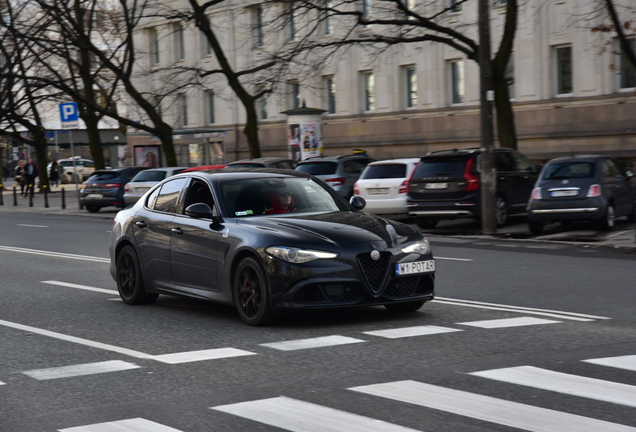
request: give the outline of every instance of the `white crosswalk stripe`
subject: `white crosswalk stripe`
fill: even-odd
[[[282,397],[212,407],[212,409],[228,413],[289,431],[298,432],[414,432],[415,430],[362,416],[298,400]]]
[[[496,398],[413,381],[400,381],[381,384],[355,387],[348,389],[358,392],[373,395],[424,407],[435,409],[485,421],[533,432],[562,432],[566,431],[587,432],[636,432],[636,428],[586,417],[523,404]]]
[[[324,347],[333,346],[356,343],[366,342],[363,340],[337,335],[332,335],[321,337],[293,340],[279,342],[260,344],[262,346],[284,351],[288,351]]]
[[[120,360],[82,364],[59,367],[26,371],[22,373],[38,380],[45,380],[71,377],[104,373],[121,371],[139,368],[140,366]]]
[[[636,371],[636,355],[626,355],[628,356],[611,357],[592,359],[582,360],[585,362],[600,365],[617,368],[633,371]]]
[[[363,334],[376,336],[393,339],[408,337],[420,336],[462,331],[463,330],[445,327],[435,326],[419,326],[381,330],[363,332]]]
[[[515,367],[476,372],[469,374],[475,376],[557,392],[628,406],[636,407],[636,386],[557,372],[529,366]]]
[[[183,431],[141,418],[132,418],[134,419],[129,419],[81,426],[63,429],[60,429],[59,432],[181,432]]]
[[[514,327],[535,325],[559,323],[562,321],[557,321],[538,318],[530,317],[519,317],[517,318],[512,318],[487,320],[457,323],[458,325],[462,325],[490,329],[499,328]]]

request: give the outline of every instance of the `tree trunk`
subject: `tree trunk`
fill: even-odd
[[[251,158],[260,158],[261,156],[258,135],[258,122],[257,113],[255,107],[253,103],[244,104],[246,111],[247,116],[246,123],[244,130],[248,143]]]
[[[162,143],[163,151],[166,157],[166,166],[173,167],[178,166],[176,155],[175,148],[174,150],[173,134],[172,136],[173,131],[172,127],[167,124],[163,122],[159,122],[156,126],[157,131],[156,135]]]
[[[90,112],[90,109],[84,106],[82,110],[84,114],[80,116],[85,123],[88,137],[91,156],[95,164],[95,169],[100,170],[106,167],[101,140],[100,132],[98,127],[99,117]]]
[[[38,165],[38,175],[40,183],[40,189],[44,186],[49,187],[49,182],[47,168],[47,164],[48,160],[47,156],[47,144],[44,128],[32,128],[30,132],[32,133],[34,146],[35,148]]]
[[[617,33],[621,47],[626,56],[635,68],[636,66],[636,54],[632,48],[623,30],[621,22],[620,22],[612,0],[605,0],[606,7],[613,23],[615,29]]]

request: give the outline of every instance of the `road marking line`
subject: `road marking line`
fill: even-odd
[[[49,226],[40,225],[22,224],[17,224],[17,226],[30,227],[44,228],[48,228]]]
[[[472,375],[499,381],[567,394],[636,408],[636,386],[563,373],[529,366],[521,366],[469,373]]]
[[[84,290],[97,292],[111,294],[117,294],[117,290],[111,290],[93,287],[82,285],[76,284],[57,281],[41,281],[41,283],[66,287],[80,289]]]
[[[583,360],[583,362],[617,368],[633,371],[636,371],[636,355],[626,355],[628,356],[609,357],[603,358],[591,359]]]
[[[553,315],[545,315],[547,316],[559,316],[565,319],[576,319],[571,317],[588,318],[587,320],[580,320],[583,321],[610,319],[612,318],[607,317],[585,314],[536,308],[491,303],[476,301],[464,300],[440,297],[436,297],[434,301],[449,304],[453,303],[462,306],[470,307],[489,306],[500,308],[508,308],[506,309],[493,309],[496,310],[513,310],[540,315],[544,315],[534,312],[544,312]],[[488,307],[484,307],[484,309],[492,309]]]
[[[219,349],[214,349],[176,353],[153,356],[152,359],[158,361],[169,364],[176,364],[206,360],[210,360],[235,357],[252,355],[256,355],[256,353],[233,348],[217,348]]]
[[[6,383],[0,381],[0,385],[6,385]]]
[[[286,341],[272,343],[260,344],[260,346],[263,346],[284,351],[298,350],[303,349],[341,345],[355,343],[366,342],[366,341],[349,337],[334,335],[321,337]]]
[[[140,418],[132,418],[134,419],[129,419],[75,427],[57,430],[59,432],[182,432],[182,431],[154,422]]]
[[[354,391],[377,396],[452,413],[472,418],[520,429],[535,432],[561,432],[566,431],[589,432],[635,432],[636,428],[586,417],[523,404],[505,400],[413,381],[400,381],[374,385],[355,387],[348,389]]]
[[[44,380],[55,379],[79,376],[121,371],[140,368],[140,366],[120,360],[108,361],[74,365],[43,369],[24,371],[23,373],[38,380]]]
[[[515,308],[493,307],[476,305],[470,304],[466,304],[454,302],[441,301],[437,299],[433,301],[436,303],[475,308],[490,310],[505,311],[512,312],[535,315],[544,316],[568,320],[585,322],[594,321],[593,319],[581,318],[564,315],[555,314],[551,313],[540,312],[536,312],[521,310]]]
[[[294,432],[415,432],[415,430],[386,422],[307,402],[284,397],[272,398],[213,407],[211,409],[231,414],[278,428]]]
[[[629,232],[627,231],[619,231],[614,233],[605,235],[606,238],[610,238]]]
[[[537,325],[546,324],[560,323],[561,321],[548,320],[539,318],[529,317],[520,317],[516,318],[512,318],[476,321],[457,323],[455,324],[489,329],[502,328]]]
[[[31,249],[14,247],[4,246],[0,246],[0,250],[22,253],[30,254],[47,256],[48,257],[55,257],[89,261],[106,263],[110,263],[110,258],[105,258],[80,255],[63,253],[48,251]]]
[[[430,335],[453,332],[463,331],[464,330],[429,325],[427,326],[417,326],[402,328],[382,330],[362,332],[364,334],[382,337],[392,339],[417,336]]]
[[[152,356],[148,354],[124,348],[76,337],[63,334],[42,329],[1,320],[0,321],[0,325],[37,334],[39,334],[50,337],[95,348],[110,351],[129,356],[142,359],[152,358]]]
[[[473,259],[468,259],[456,258],[446,257],[434,256],[434,259],[449,260],[459,261],[463,261],[467,262],[474,261]]]

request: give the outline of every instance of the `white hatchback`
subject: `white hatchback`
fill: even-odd
[[[134,204],[142,196],[152,187],[166,178],[180,173],[189,167],[166,167],[164,168],[149,169],[141,171],[126,184],[124,188],[124,201],[126,205]]]
[[[406,158],[402,159],[395,159],[372,162],[367,166],[354,186],[354,195],[360,196],[366,200],[365,212],[377,214],[407,214],[406,204],[408,180],[416,165],[420,162],[420,158]]]

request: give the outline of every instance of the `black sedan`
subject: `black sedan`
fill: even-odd
[[[390,311],[407,312],[414,311],[433,298],[435,264],[428,241],[413,227],[359,211],[364,207],[364,199],[355,196],[349,204],[322,181],[299,171],[268,169],[234,170],[183,173],[165,180],[149,191],[134,206],[117,213],[110,241],[111,272],[123,301],[128,304],[152,303],[160,294],[181,295],[235,305],[243,321],[250,325],[264,325],[283,313],[312,309],[383,305]]]

